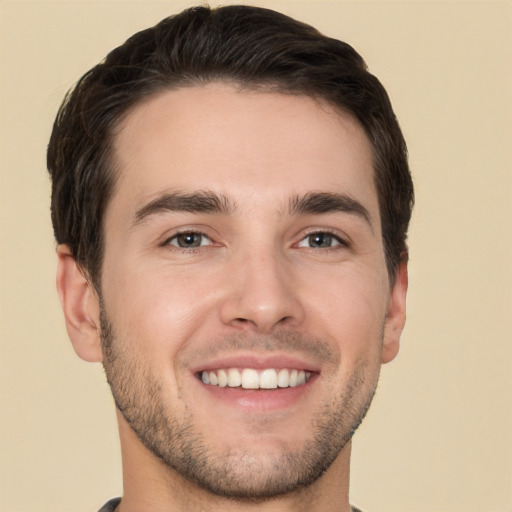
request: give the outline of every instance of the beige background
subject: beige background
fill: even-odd
[[[399,358],[384,369],[375,403],[354,444],[351,500],[369,512],[512,512],[512,228],[512,72],[511,1],[344,1],[257,1],[285,11],[355,45],[388,89],[408,141],[418,198],[410,238],[411,258],[408,324]],[[94,512],[108,498],[121,493],[119,450],[112,402],[100,367],[79,361],[68,343],[54,286],[55,258],[49,215],[49,184],[45,169],[45,150],[55,112],[66,90],[80,75],[131,34],[192,2],[90,1],[18,1],[0,2],[0,163],[1,280],[0,425],[0,510],[4,512]]]

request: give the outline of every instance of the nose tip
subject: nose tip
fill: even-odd
[[[241,330],[263,333],[271,333],[276,327],[291,326],[296,326],[303,320],[303,309],[297,293],[294,278],[280,266],[273,256],[262,264],[252,265],[248,262],[240,267],[240,272],[235,272],[231,277],[232,287],[222,304],[221,315],[223,323]]]

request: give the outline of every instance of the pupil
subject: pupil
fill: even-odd
[[[331,236],[327,234],[315,234],[310,237],[310,244],[314,247],[318,248],[325,247],[330,247],[331,243]]]
[[[201,240],[200,235],[199,235],[195,233],[185,233],[178,236],[178,243],[180,247],[198,247],[200,244]]]

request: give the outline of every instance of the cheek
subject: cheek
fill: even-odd
[[[121,278],[121,272],[110,272],[110,282],[105,283],[105,300],[110,318],[116,327],[118,337],[135,346],[134,348],[143,347],[155,354],[165,351],[175,352],[205,324],[213,313],[212,302],[213,289],[211,280],[205,278],[195,279],[181,274],[173,269],[156,272],[150,270],[131,272],[128,279]]]
[[[387,285],[382,279],[360,272],[345,272],[338,275],[330,275],[328,279],[323,280],[322,286],[310,287],[308,303],[309,317],[316,325],[315,329],[323,329],[333,343],[337,344],[346,359],[362,359],[380,357],[380,353],[387,302]]]

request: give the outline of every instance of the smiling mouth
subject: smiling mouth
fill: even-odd
[[[274,369],[272,368],[260,370],[249,368],[240,369],[236,368],[231,368],[227,369],[220,369],[212,371],[202,371],[197,374],[198,377],[204,384],[221,387],[239,388],[248,389],[273,389],[295,387],[305,385],[311,378],[312,372],[296,369]]]

